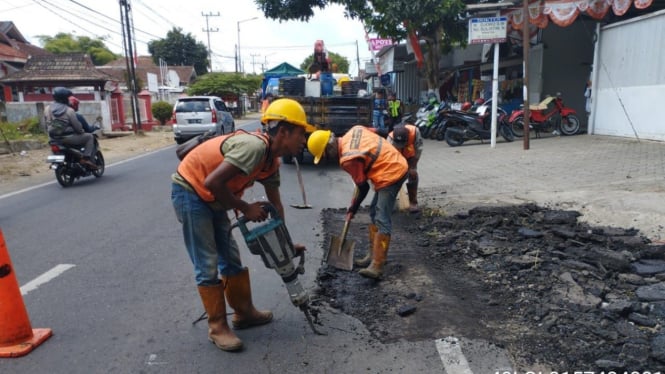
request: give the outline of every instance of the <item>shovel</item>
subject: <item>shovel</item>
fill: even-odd
[[[298,180],[302,196],[303,202],[302,204],[291,204],[291,208],[292,207],[299,209],[312,209],[311,205],[307,204],[306,196],[301,172],[299,167],[299,163],[297,159],[297,157],[293,157],[293,160],[295,164],[297,173]]]
[[[353,252],[355,245],[355,241],[346,241],[346,238],[350,222],[350,217],[347,213],[341,236],[341,237],[332,236],[329,250],[328,251],[326,262],[330,265],[336,268],[349,271],[353,269]],[[359,194],[358,186],[355,186],[354,190],[353,201],[357,198]]]

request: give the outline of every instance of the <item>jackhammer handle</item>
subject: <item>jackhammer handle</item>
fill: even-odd
[[[279,218],[279,215],[275,207],[271,204],[266,202],[266,203],[262,205],[262,207],[269,215],[271,219]],[[249,221],[243,216],[241,216],[237,218],[237,223],[234,224],[235,227],[239,224],[245,225]]]

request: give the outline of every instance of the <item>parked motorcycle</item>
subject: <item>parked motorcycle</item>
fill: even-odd
[[[50,139],[49,144],[51,148],[52,155],[47,156],[46,162],[51,164],[50,169],[54,170],[57,181],[63,187],[68,187],[72,185],[76,179],[92,175],[98,178],[103,175],[105,168],[104,158],[99,148],[98,136],[93,132],[94,140],[94,150],[92,160],[97,166],[97,169],[92,170],[80,163],[83,147],[71,146],[63,144],[61,140],[55,139]]]
[[[446,117],[443,125],[445,128],[444,137],[449,146],[461,146],[465,141],[472,140],[480,140],[482,144],[486,140],[491,139],[491,101],[487,101],[476,109],[476,112],[468,112],[451,110],[446,112]],[[501,135],[507,143],[514,141],[514,136],[506,120],[507,115],[505,111],[499,108],[497,115],[497,133]]]
[[[425,138],[429,138],[432,131],[439,112],[447,105],[445,101],[440,102],[442,103],[430,102],[427,106],[420,108],[417,114],[416,126],[418,127],[422,137]]]
[[[550,132],[556,134],[560,133],[564,135],[573,135],[579,132],[580,126],[580,122],[574,109],[565,106],[559,92],[555,97],[549,96],[538,104],[529,106],[530,112],[530,123],[529,128],[536,132],[536,138],[539,138],[541,132]],[[514,134],[519,137],[524,136],[524,112],[523,107],[512,112],[508,121]]]

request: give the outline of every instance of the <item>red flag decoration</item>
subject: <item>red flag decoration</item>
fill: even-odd
[[[423,63],[424,59],[420,46],[419,41],[414,31],[408,32],[408,37],[406,41],[407,43],[407,51],[414,54],[416,58],[418,68],[422,68]],[[405,27],[408,31],[408,21],[404,19],[403,23]]]

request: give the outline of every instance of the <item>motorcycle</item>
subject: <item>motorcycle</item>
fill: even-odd
[[[429,138],[430,134],[441,107],[445,107],[446,103],[444,102],[438,103],[434,101],[430,101],[426,106],[421,107],[418,111],[416,115],[417,119],[415,124],[418,128],[423,138]]]
[[[98,134],[93,132],[94,140],[94,150],[92,160],[98,168],[93,170],[80,163],[82,156],[83,147],[64,145],[60,139],[50,139],[49,144],[51,148],[52,155],[47,156],[46,162],[51,164],[50,169],[54,170],[57,181],[63,187],[68,187],[72,185],[76,179],[93,175],[98,178],[103,175],[105,168],[105,162],[102,153],[99,149]]]
[[[560,133],[567,136],[574,135],[579,132],[580,126],[580,122],[574,109],[565,106],[561,97],[561,93],[557,93],[555,97],[549,96],[538,104],[529,106],[530,112],[530,121],[529,128],[536,132],[536,138],[539,138],[541,132],[550,132],[556,135]],[[524,136],[524,112],[523,108],[512,112],[508,121],[514,134],[519,137]]]
[[[446,112],[444,122],[442,125],[445,129],[442,135],[450,147],[459,146],[468,140],[480,140],[482,144],[486,140],[490,140],[492,135],[491,128],[491,99],[476,108],[474,112],[467,112],[451,110]],[[501,135],[507,143],[514,141],[514,136],[508,123],[506,122],[507,114],[503,109],[499,108],[497,112],[497,133]]]

